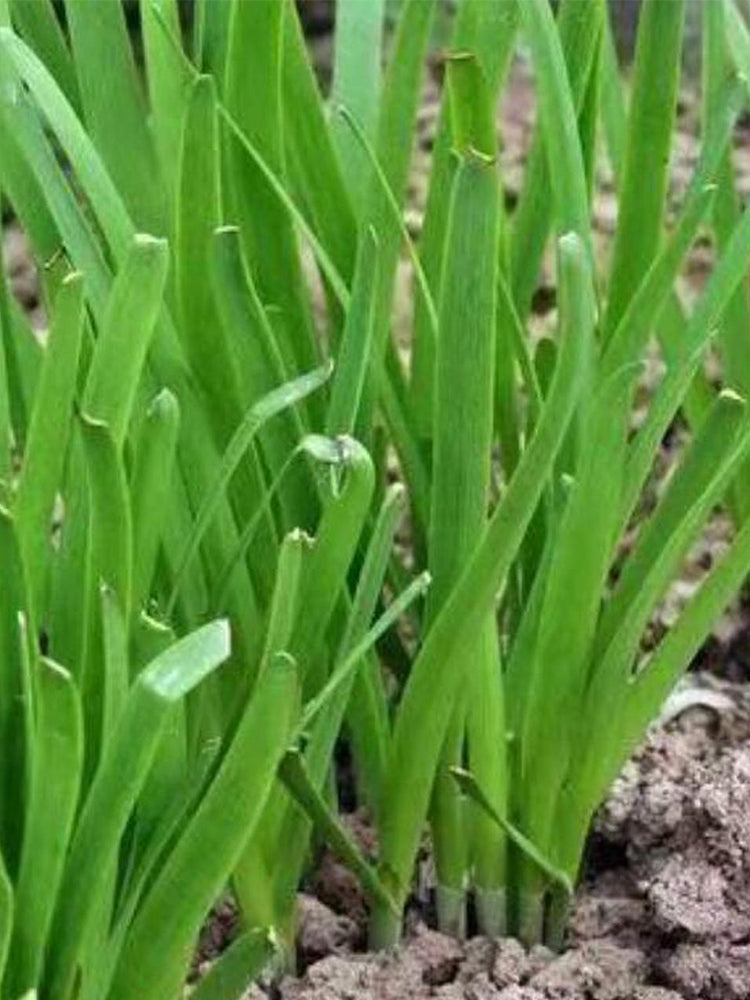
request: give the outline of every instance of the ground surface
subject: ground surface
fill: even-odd
[[[302,896],[299,953],[303,976],[284,980],[271,995],[283,1000],[409,1000],[437,997],[447,1000],[747,1000],[750,996],[750,694],[747,685],[721,682],[711,676],[695,675],[666,708],[676,716],[653,730],[643,748],[626,768],[599,818],[591,840],[587,875],[577,897],[566,952],[557,956],[540,947],[528,953],[515,941],[476,938],[462,945],[433,931],[412,914],[409,940],[395,957],[357,953],[362,940],[363,903],[347,873],[327,858],[313,886],[319,897]],[[264,993],[258,988],[248,997],[261,998]]]

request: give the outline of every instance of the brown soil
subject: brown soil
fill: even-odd
[[[517,941],[476,938],[462,945],[428,928],[417,915],[405,946],[395,955],[362,954],[354,951],[361,943],[362,899],[338,867],[326,859],[314,882],[319,895],[338,906],[339,912],[303,896],[298,956],[304,968],[301,978],[284,980],[273,995],[279,1000],[411,1000],[437,996],[446,1000],[750,1000],[750,692],[746,686],[719,681],[707,675],[695,675],[664,710],[676,714],[666,726],[655,727],[642,749],[627,766],[599,816],[591,840],[586,875],[575,904],[566,951],[559,956],[539,947],[527,953]]]

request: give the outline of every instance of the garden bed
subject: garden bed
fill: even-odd
[[[585,879],[577,894],[567,947],[560,956],[538,947],[527,953],[517,941],[474,938],[462,945],[429,929],[429,866],[423,866],[422,907],[414,903],[409,918],[411,933],[403,949],[395,956],[361,954],[363,899],[355,892],[351,877],[327,858],[314,887],[330,907],[314,897],[302,897],[299,948],[302,978],[284,980],[272,995],[287,1000],[419,1000],[433,996],[453,1000],[744,1000],[750,996],[750,697],[747,684],[719,681],[712,675],[696,674],[678,696],[695,703],[665,725],[658,725],[624,771],[598,819],[591,841]]]

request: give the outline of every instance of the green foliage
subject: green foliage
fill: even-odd
[[[432,828],[440,927],[461,936],[471,891],[481,930],[558,943],[592,815],[621,766],[750,568],[747,300],[750,218],[739,211],[729,155],[732,130],[747,97],[750,35],[731,1],[706,5],[706,95],[701,159],[668,233],[665,218],[685,5],[645,0],[629,103],[614,63],[605,0],[563,0],[555,17],[547,0],[462,0],[455,17],[422,231],[413,239],[403,218],[435,0],[403,0],[391,33],[382,0],[341,0],[331,102],[320,93],[291,0],[197,0],[193,39],[182,39],[176,0],[141,0],[140,40],[128,36],[120,0],[68,0],[63,30],[49,0],[12,0],[0,31],[0,187],[27,231],[43,270],[49,332],[42,347],[0,285],[0,781],[0,993],[13,1000],[34,989],[41,1000],[175,1000],[181,993],[200,926],[222,891],[235,895],[243,931],[195,991],[203,1000],[233,1000],[266,963],[292,958],[296,892],[310,860],[313,831],[353,869],[370,901],[373,945],[397,943],[425,824]],[[521,40],[534,69],[540,111],[518,208],[507,214],[495,116],[511,56]],[[728,501],[738,533],[661,645],[644,659],[640,637],[713,509]],[[623,561],[618,544],[632,521],[665,432],[681,410],[694,430],[691,443]],[[378,830],[378,858],[368,858],[346,830],[332,786],[334,747],[343,734],[353,750],[357,795]],[[600,131],[618,183],[619,224],[611,264],[594,260],[590,190]],[[688,316],[675,291],[683,261],[707,222],[716,234],[716,268]],[[533,348],[527,318],[543,260],[556,268],[557,326]],[[410,366],[391,328],[396,273],[402,255],[415,273]],[[642,425],[632,427],[634,388],[654,335],[667,363]],[[714,345],[722,353],[727,387],[717,393],[702,374],[702,358]],[[403,485],[386,485],[396,462]]]

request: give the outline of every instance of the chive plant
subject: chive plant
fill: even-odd
[[[66,0],[64,28],[48,0],[0,3],[0,187],[31,237],[53,323],[42,348],[3,291],[0,419],[5,564],[15,569],[2,584],[4,740],[2,823],[5,990],[10,999],[35,987],[43,1000],[178,996],[197,931],[213,900],[228,886],[240,909],[243,932],[198,990],[204,1000],[237,996],[273,949],[293,954],[295,898],[317,834],[355,870],[370,901],[372,946],[397,944],[425,824],[432,832],[440,929],[463,936],[470,892],[481,931],[559,944],[592,816],[607,788],[750,567],[750,527],[745,506],[750,424],[744,401],[744,287],[750,250],[750,221],[737,207],[730,160],[733,125],[744,104],[750,37],[731,0],[707,6],[703,148],[682,203],[667,224],[669,165],[680,71],[684,1],[643,3],[629,101],[621,87],[604,0],[562,0],[555,18],[547,0],[460,0],[454,20],[423,225],[416,247],[403,222],[412,148],[436,2],[404,0],[382,63],[383,3],[338,0],[332,96],[322,97],[291,0],[196,2],[192,36],[181,35],[176,0],[141,0],[139,72],[120,0]],[[539,112],[519,204],[506,214],[495,115],[513,54],[522,44],[534,68]],[[726,499],[737,519],[735,539],[659,647],[642,657],[641,635],[713,508]],[[378,859],[366,859],[341,822],[332,776],[334,746],[343,732],[354,753],[357,794],[378,832]],[[618,226],[610,264],[594,260],[590,203],[600,134],[618,183]],[[646,517],[637,509],[663,436],[682,410],[693,437],[654,509]],[[716,267],[689,313],[675,290],[685,256],[707,224],[715,231]],[[410,366],[405,367],[390,331],[395,271],[403,251],[412,260],[414,299]],[[555,258],[558,329],[533,349],[526,327],[544,255]],[[667,368],[637,432],[629,421],[634,391],[650,337],[657,336]],[[715,343],[725,361],[728,387],[717,392],[703,375],[702,356]],[[406,503],[411,536],[409,561],[392,544]],[[623,561],[618,543],[637,514],[637,542]],[[59,767],[59,806],[39,794]],[[51,808],[66,821],[59,840],[45,821]],[[387,486],[390,455],[397,456],[402,483]],[[35,879],[60,887],[42,905]],[[148,739],[137,727],[154,716]]]
[[[109,78],[128,107],[142,172],[156,171],[160,149],[147,128],[120,5],[70,9],[69,40],[60,33],[52,6],[11,10],[32,33],[41,31],[70,70],[63,90],[38,58],[6,27],[4,130],[12,134],[1,185],[36,245],[52,324],[43,347],[2,287],[2,601],[3,737],[15,751],[3,758],[1,959],[4,994],[16,997],[33,990],[47,997],[180,996],[200,926],[229,880],[270,898],[275,880],[288,879],[287,856],[258,871],[250,842],[276,822],[289,826],[303,867],[309,820],[275,789],[277,770],[304,733],[310,740],[309,763],[291,757],[284,771],[301,802],[317,795],[347,703],[362,704],[365,721],[384,708],[362,678],[352,699],[353,672],[375,639],[427,585],[418,575],[370,631],[404,497],[399,487],[375,493],[374,465],[366,449],[350,436],[364,380],[365,356],[355,350],[331,388],[328,414],[311,433],[315,395],[325,390],[332,373],[315,340],[261,300],[238,228],[223,223],[219,121],[213,79],[168,74],[171,38],[155,19],[145,47],[165,61],[152,70],[181,109],[175,161],[162,189],[152,177],[123,194],[104,160],[120,163],[130,149],[97,92],[101,45],[109,39],[121,70]],[[286,919],[251,920],[220,968],[200,988],[210,998],[241,987],[285,942],[274,926],[291,935],[296,878],[284,898]],[[37,75],[39,101],[27,94],[26,68]],[[363,309],[354,293],[350,324]],[[89,107],[88,133],[77,116]]]

